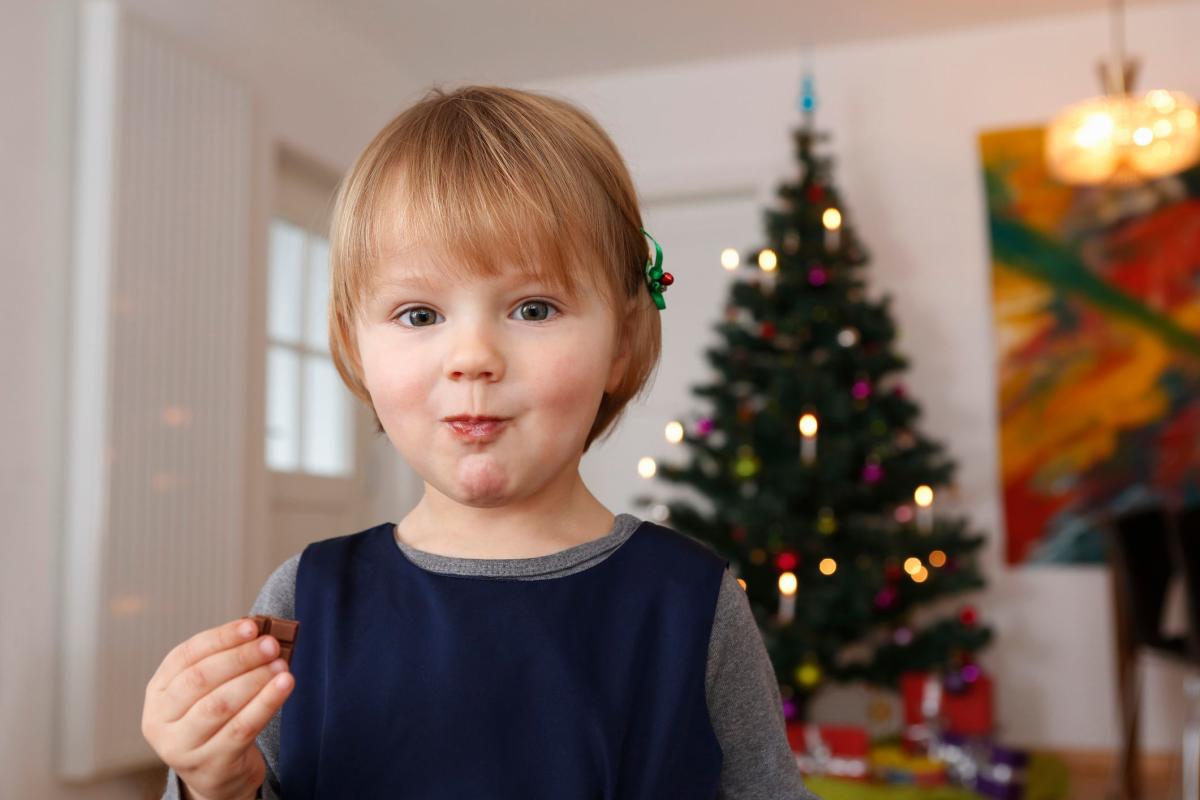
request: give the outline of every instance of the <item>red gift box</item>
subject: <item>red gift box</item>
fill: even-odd
[[[943,684],[940,690],[927,696],[927,679],[941,680],[935,673],[914,672],[904,673],[901,678],[901,689],[906,727],[923,724],[926,719],[922,704],[927,698],[942,721],[945,731],[966,736],[989,735],[993,733],[994,726],[993,705],[993,687],[991,678],[981,670],[977,680],[964,684],[962,691],[955,693],[946,690]]]
[[[797,753],[802,772],[809,774],[825,774],[837,777],[861,780],[869,779],[868,757],[870,744],[868,732],[865,727],[840,725],[817,725],[798,720],[787,723],[787,737],[792,750]],[[821,752],[810,752],[810,743],[822,748]]]
[[[979,676],[974,682],[966,684],[965,690],[960,693],[944,692],[943,697],[943,706],[948,732],[966,736],[989,735],[994,732],[993,701],[993,685],[989,676],[981,672]]]

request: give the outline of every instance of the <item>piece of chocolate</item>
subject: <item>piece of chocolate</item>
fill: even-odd
[[[258,632],[259,636],[269,634],[277,639],[280,645],[280,656],[289,666],[296,638],[298,634],[299,621],[286,619],[268,615],[255,615],[250,618],[255,621],[258,626]]]

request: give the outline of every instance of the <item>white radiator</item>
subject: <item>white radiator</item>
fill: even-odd
[[[58,771],[67,780],[84,780],[151,763],[153,755],[139,731],[146,682],[171,647],[192,633],[246,613],[241,609],[247,342],[247,290],[250,261],[252,100],[247,88],[195,59],[111,1],[89,0],[82,5],[80,21],[74,230],[71,298],[62,305],[61,323],[71,328],[61,599],[57,721]]]

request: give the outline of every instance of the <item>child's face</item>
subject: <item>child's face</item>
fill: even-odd
[[[366,385],[386,435],[409,464],[435,489],[461,504],[479,507],[503,506],[530,497],[566,475],[574,475],[603,393],[615,389],[628,359],[617,359],[617,323],[601,298],[588,292],[573,302],[543,285],[524,283],[513,270],[498,278],[471,279],[468,283],[426,285],[405,280],[405,276],[437,276],[419,250],[382,262],[378,287],[355,325]],[[494,416],[510,419],[493,440],[465,440],[443,419],[456,415]]]

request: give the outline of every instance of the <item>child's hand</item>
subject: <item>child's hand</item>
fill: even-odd
[[[267,768],[254,740],[290,694],[295,683],[279,653],[279,642],[270,635],[256,637],[257,628],[251,620],[241,618],[197,634],[170,650],[146,686],[141,732],[164,763],[175,770],[187,788],[186,795],[197,800],[244,800],[254,797]],[[242,625],[249,629],[248,635],[241,631]]]

